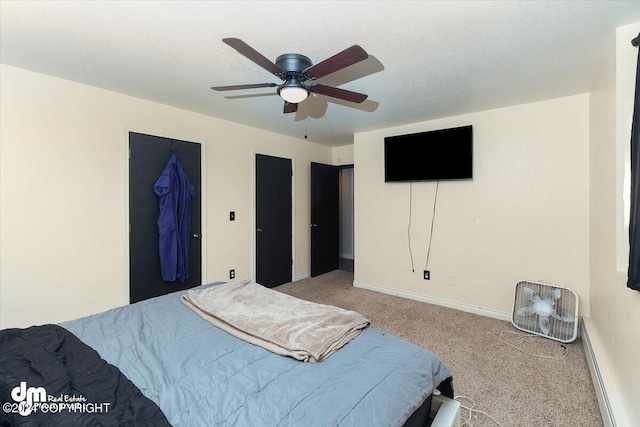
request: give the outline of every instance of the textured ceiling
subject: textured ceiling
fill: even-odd
[[[517,104],[588,92],[612,43],[616,27],[640,21],[640,1],[453,1],[403,2],[363,1],[217,2],[17,1],[0,1],[0,58],[3,63],[291,136],[331,146],[352,144],[354,133]],[[317,95],[302,102],[296,114],[282,114],[282,102],[273,88],[217,93],[208,88],[216,86],[280,81],[220,41],[226,37],[240,38],[273,62],[278,55],[291,52],[304,54],[317,63],[356,43],[369,52],[369,59],[318,81],[369,95],[368,101],[358,105]]]

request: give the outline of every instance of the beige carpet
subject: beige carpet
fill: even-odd
[[[352,287],[353,273],[338,270],[321,276],[279,286],[276,290],[307,300],[357,311],[369,319],[373,327],[394,335],[429,350],[442,360],[453,374],[455,393],[475,399],[475,408],[487,412],[504,426],[599,426],[603,425],[584,352],[580,340],[566,345],[570,353],[563,359],[545,359],[526,354],[503,343],[499,337],[502,331],[516,331],[511,323],[447,308]],[[538,337],[530,344],[520,338],[506,333],[504,339],[533,353],[561,357],[565,351],[558,342]],[[498,425],[482,414],[470,421],[474,427]],[[469,400],[460,400],[465,404],[470,405]],[[463,410],[463,416],[468,418],[468,412]]]

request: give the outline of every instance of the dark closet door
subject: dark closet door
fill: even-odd
[[[130,303],[196,286],[201,284],[201,172],[201,144],[193,143],[131,132],[129,136],[130,156],[129,172],[130,258]],[[191,183],[195,188],[195,197],[191,201],[191,231],[189,265],[189,276],[185,283],[163,281],[161,273],[159,251],[159,236],[157,223],[159,212],[159,200],[152,187],[164,169],[171,155],[171,149],[175,150]]]
[[[339,268],[339,167],[317,163],[311,163],[311,276],[314,277]]]
[[[256,227],[256,282],[270,288],[292,281],[292,164],[290,159],[257,154],[256,159]]]

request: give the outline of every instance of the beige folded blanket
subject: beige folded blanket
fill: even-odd
[[[309,302],[266,288],[254,282],[245,281],[214,286],[203,290],[189,290],[182,298],[182,302],[203,318],[219,328],[241,339],[281,355],[289,356],[302,361],[319,362],[327,358],[358,335],[370,322],[357,312],[342,309],[337,307]]]

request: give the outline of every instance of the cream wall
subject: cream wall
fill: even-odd
[[[310,161],[332,163],[333,151],[327,147],[64,80],[3,65],[0,69],[0,142],[0,229],[0,328],[20,327],[75,318],[127,303],[128,288],[127,247],[127,130],[203,143],[206,166],[203,176],[206,195],[204,281],[226,280],[229,269],[236,268],[237,277],[252,277],[253,271],[253,154],[260,153],[292,158],[294,165],[295,276],[303,276],[309,272],[309,165]],[[229,210],[236,210],[236,222],[227,221]]]
[[[591,252],[590,267],[592,300],[590,317],[585,322],[602,377],[618,426],[638,425],[640,421],[640,368],[640,334],[636,331],[640,321],[640,293],[626,288],[626,277],[618,272],[617,257],[620,251],[616,238],[629,238],[626,229],[621,237],[619,229],[619,204],[622,196],[621,173],[625,168],[625,154],[629,148],[630,126],[633,99],[635,70],[638,51],[629,41],[640,33],[640,22],[632,25],[619,28],[615,39],[611,40],[613,54],[602,68],[598,83],[591,95],[590,114],[591,131],[590,246]]]
[[[523,279],[547,281],[568,286],[579,294],[581,315],[589,315],[589,94],[574,96],[363,133],[355,134],[354,157],[356,166],[355,183],[355,285],[381,290],[437,299],[461,307],[474,307],[503,314],[510,313],[514,283]],[[413,182],[413,208],[411,233],[415,272],[412,272],[408,243],[408,226],[410,183],[384,183],[383,137],[473,124],[474,142],[474,176],[472,181],[440,182],[429,265],[431,281],[423,279],[436,183]],[[448,285],[450,275],[454,277],[455,286]]]
[[[354,163],[354,145],[346,145],[348,146],[335,147],[331,150],[333,151],[332,156],[334,165],[348,165]]]

